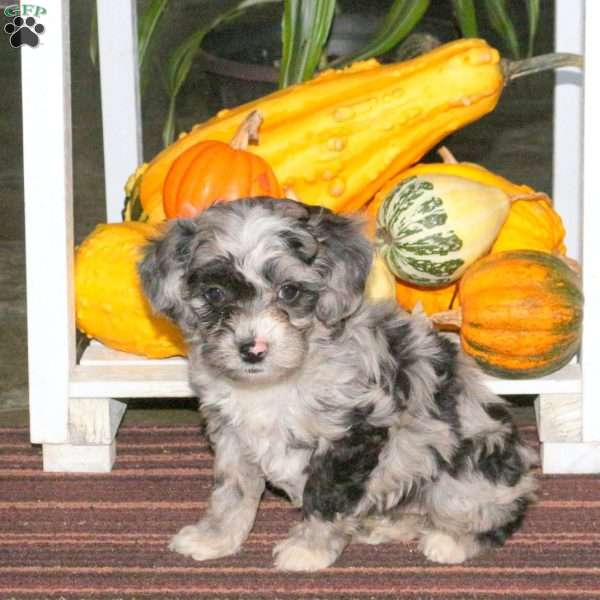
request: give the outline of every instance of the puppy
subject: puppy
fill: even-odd
[[[162,237],[149,243],[139,268],[143,287],[154,309],[178,323],[188,343],[191,385],[198,395],[215,455],[214,486],[206,515],[196,524],[185,527],[171,540],[170,549],[199,561],[238,553],[251,530],[266,481],[284,491],[294,506],[301,508],[303,519],[274,550],[276,568],[311,572],[332,565],[350,541],[372,543],[419,538],[419,547],[428,559],[442,563],[461,563],[488,546],[501,545],[519,526],[536,487],[529,471],[535,457],[523,444],[502,401],[480,383],[478,369],[450,338],[433,330],[425,316],[409,316],[392,303],[371,303],[362,296],[372,260],[372,248],[355,220],[293,201],[259,198],[214,205],[195,219],[172,222]]]

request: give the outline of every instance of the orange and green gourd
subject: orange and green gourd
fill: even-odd
[[[546,375],[560,369],[572,359],[580,346],[582,329],[583,299],[579,274],[559,257],[545,252],[516,250],[502,252],[484,257],[472,265],[461,279],[459,289],[461,308],[431,316],[433,321],[443,328],[452,327],[460,329],[460,336],[463,349],[476,360],[485,371],[495,376],[513,378],[528,378]]]

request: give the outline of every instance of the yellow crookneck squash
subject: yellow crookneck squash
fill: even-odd
[[[337,212],[358,210],[365,205],[385,182],[419,160],[426,152],[451,133],[493,110],[507,81],[521,73],[525,65],[501,61],[498,51],[481,39],[462,39],[441,46],[416,58],[401,63],[381,65],[375,60],[358,62],[344,69],[325,71],[312,80],[286,88],[233,109],[222,110],[216,117],[194,127],[155,157],[129,186],[140,194],[129,198],[129,203],[142,203],[131,214],[142,212],[141,220],[165,218],[161,208],[164,181],[173,162],[190,147],[204,140],[229,141],[249,111],[260,110],[263,117],[260,146],[251,149],[271,165],[279,182],[289,195],[309,204],[321,204]],[[549,55],[545,61],[537,57],[536,67],[528,66],[528,72],[553,68],[559,55]]]
[[[491,254],[507,250],[536,250],[563,255],[567,252],[564,243],[565,231],[560,217],[552,207],[549,198],[542,195],[534,199],[515,200],[512,204],[507,218],[490,250]],[[461,177],[477,183],[500,189],[511,197],[528,197],[537,195],[529,186],[516,184],[474,163],[458,162],[444,147],[440,152],[446,162],[418,164],[405,171],[385,184],[365,210],[369,234],[374,237],[377,212],[383,200],[400,181],[415,176],[438,175],[449,175]],[[460,306],[456,283],[435,288],[427,288],[396,280],[396,299],[403,308],[410,311],[420,302],[426,315]]]
[[[97,339],[111,348],[152,358],[161,358],[186,354],[185,344],[178,328],[166,319],[153,313],[142,291],[137,270],[137,263],[142,257],[143,246],[160,232],[157,226],[136,222],[119,223],[98,225],[77,249],[75,259],[76,321],[78,328],[87,335]]]

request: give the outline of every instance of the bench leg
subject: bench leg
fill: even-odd
[[[561,443],[545,442],[541,444],[541,463],[544,474],[591,474],[600,473],[600,443],[591,442],[569,443]]]
[[[43,444],[43,471],[56,472],[103,473],[110,472],[116,457],[116,446],[115,439],[117,430],[126,408],[125,404],[112,399],[71,399],[69,405],[69,443],[52,444],[48,443]]]
[[[538,433],[541,444],[541,463],[544,474],[583,474],[600,473],[600,442],[583,440],[582,394],[542,394],[536,400],[535,404]]]

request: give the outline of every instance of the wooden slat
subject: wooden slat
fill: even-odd
[[[97,8],[103,131],[105,188],[107,215],[107,222],[120,222],[124,198],[124,186],[128,177],[142,161],[142,139],[138,60],[137,53],[137,21],[135,0],[120,0],[117,7],[114,0],[97,0]]]
[[[22,81],[23,146],[27,284],[28,353],[29,399],[32,443],[65,442],[68,436],[68,383],[70,370],[75,363],[75,337],[73,283],[73,213],[71,101],[69,19],[69,0],[38,0],[35,4],[47,11],[39,18],[45,29],[40,45],[34,48],[24,45],[21,50]]]
[[[183,364],[170,365],[166,364],[131,365],[121,364],[110,366],[77,366],[73,372],[70,385],[70,393],[72,397],[83,398],[105,397],[116,398],[151,398],[174,397],[189,397],[194,395],[188,383],[187,372],[187,365]]]
[[[122,365],[126,364],[131,366],[136,365],[142,366],[146,365],[159,364],[165,365],[174,364],[187,365],[187,360],[182,357],[175,357],[163,359],[151,359],[108,348],[96,340],[92,340],[80,360],[80,365],[87,366],[103,366]]]
[[[532,379],[515,380],[507,379],[500,379],[489,376],[484,376],[484,379],[489,388],[495,393],[500,395],[543,394],[549,393],[576,394],[581,392],[581,369],[579,364],[572,363],[553,373],[544,377]]]
[[[112,470],[116,457],[116,442],[114,441],[110,444],[83,445],[61,444],[43,444],[43,471],[48,472],[73,473],[108,473]]]
[[[541,459],[543,472],[546,474],[591,474],[600,472],[600,443],[545,443],[541,443]]]
[[[583,248],[583,286],[585,301],[582,348],[583,386],[583,402],[582,406],[583,438],[584,442],[600,442],[600,403],[598,399],[600,387],[600,240],[596,227],[600,221],[600,205],[598,201],[597,169],[597,155],[600,142],[600,115],[598,111],[600,104],[600,37],[597,32],[600,25],[600,1],[587,0],[586,7],[585,52],[584,127],[583,215],[582,224]]]
[[[581,208],[582,186],[583,88],[583,74],[580,69],[570,68],[557,70],[554,101],[553,188],[554,207],[561,216],[566,230],[566,244],[569,256],[581,260],[581,234],[582,212]],[[584,0],[558,0],[555,4],[555,51],[583,54]]]
[[[150,360],[137,356],[115,351],[95,343],[86,350],[79,365],[74,373],[71,384],[71,396],[81,397],[186,397],[194,395],[187,383],[187,360],[180,358],[161,360]],[[570,364],[559,371],[543,378],[524,380],[507,380],[484,376],[484,381],[496,394],[507,395],[557,393],[572,394],[581,392],[580,367],[576,364]]]

